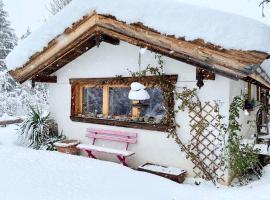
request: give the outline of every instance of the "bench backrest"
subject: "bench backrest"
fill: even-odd
[[[133,144],[137,143],[137,133],[126,132],[124,131],[106,130],[100,129],[88,128],[87,130],[86,137],[93,139],[93,144],[94,144],[96,139],[99,139],[113,141],[127,143],[126,149],[128,148],[128,144],[130,143]]]

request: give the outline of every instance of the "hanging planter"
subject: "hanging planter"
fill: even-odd
[[[256,102],[255,99],[250,99],[252,100],[246,99],[244,103],[244,110],[248,111],[249,112],[253,111],[256,106]]]
[[[142,84],[138,82],[132,82],[130,88],[131,86],[131,89],[128,96],[129,99],[135,101],[135,103],[140,103],[140,101],[145,100],[151,99],[148,93],[145,89],[146,87]],[[139,79],[140,81],[141,72],[141,68],[140,70],[141,64],[141,55],[145,53],[146,49],[147,48],[141,48],[139,52],[139,57],[138,61],[139,69]]]
[[[131,85],[131,89],[128,96],[129,99],[135,101],[139,101],[146,100],[150,99],[150,97],[148,93],[145,89],[145,86],[138,82],[133,82]]]

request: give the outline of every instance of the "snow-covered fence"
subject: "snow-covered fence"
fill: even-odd
[[[0,126],[5,126],[11,124],[15,124],[20,123],[24,120],[20,118],[16,118],[18,119],[12,119],[8,120],[0,121]]]

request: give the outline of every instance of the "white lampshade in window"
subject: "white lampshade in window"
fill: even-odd
[[[131,89],[129,93],[128,98],[131,100],[136,100],[140,101],[141,100],[145,100],[150,99],[150,97],[148,93],[145,89],[145,86],[140,83],[136,82],[133,82],[131,85]]]

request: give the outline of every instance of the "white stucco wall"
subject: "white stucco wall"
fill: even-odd
[[[242,129],[241,134],[245,139],[251,139],[253,138],[255,133],[256,133],[256,128],[253,126],[256,119],[256,114],[258,110],[258,107],[251,111],[249,115],[244,115],[244,111],[240,111],[239,123],[242,125]],[[234,97],[243,94],[247,94],[248,92],[248,83],[240,80],[241,81],[238,81],[230,80],[230,103],[231,103]],[[252,84],[251,87],[251,98],[257,99],[256,98],[256,86]],[[253,123],[248,123],[248,121],[252,122]]]
[[[185,154],[181,152],[177,144],[171,139],[167,139],[166,133],[160,132],[109,126],[76,122],[70,121],[71,88],[69,82],[70,78],[114,77],[116,75],[128,76],[127,68],[133,71],[138,71],[138,60],[139,48],[123,42],[117,46],[113,46],[109,44],[102,43],[99,49],[95,47],[64,67],[56,73],[58,80],[58,84],[50,84],[50,111],[58,123],[60,131],[62,130],[65,135],[70,138],[79,140],[84,143],[90,142],[85,137],[86,128],[93,127],[106,129],[125,130],[138,133],[138,143],[129,147],[137,153],[129,159],[129,164],[134,167],[146,162],[150,162],[165,165],[180,167],[186,170],[192,175],[192,163],[185,158]],[[216,75],[216,81],[205,81],[205,86],[199,91],[199,95],[202,101],[207,101],[216,100],[220,101],[221,107],[221,114],[227,117],[230,98],[230,87],[231,83],[229,79]],[[195,67],[189,65],[166,57],[164,59],[165,72],[168,74],[178,74],[178,78],[177,87],[196,87],[196,78]],[[189,137],[189,119],[186,113],[177,114],[177,121],[181,126],[178,132],[182,139],[186,141]],[[149,64],[156,65],[156,61],[154,58],[154,54],[147,51],[142,57],[142,66],[146,66]],[[100,145],[111,145],[104,143],[100,143]]]

